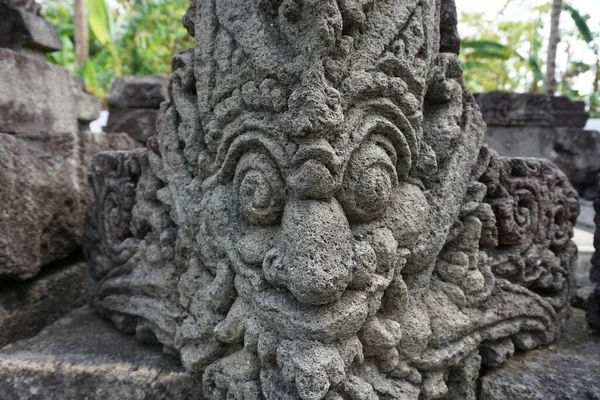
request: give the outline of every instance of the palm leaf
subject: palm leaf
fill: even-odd
[[[578,10],[574,8],[570,5],[564,2],[563,6],[563,10],[567,11],[570,15],[578,29],[581,36],[587,43],[591,43],[594,39],[593,35],[585,19]]]

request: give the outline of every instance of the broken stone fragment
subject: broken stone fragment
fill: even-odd
[[[44,60],[4,48],[0,48],[0,114],[0,132],[13,134],[30,133],[61,133],[76,132],[80,130],[80,125],[88,123],[98,117],[100,110],[100,99],[86,93],[77,78],[69,74],[67,70]]]
[[[72,134],[44,134],[14,135],[0,134],[0,180],[0,233],[0,279],[27,279],[37,274],[44,265],[67,256],[79,247],[82,239],[84,217],[92,196],[92,191],[87,180],[87,170],[95,153],[106,150],[132,149],[138,145],[125,134]]]

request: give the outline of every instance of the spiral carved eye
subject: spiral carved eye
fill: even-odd
[[[240,208],[249,221],[255,224],[264,225],[270,225],[278,222],[282,214],[284,203],[284,193],[285,185],[279,173],[276,163],[267,155],[260,153],[251,153],[243,156],[238,163],[234,180],[235,190],[238,200]]]
[[[341,202],[349,218],[355,222],[366,222],[380,217],[387,210],[394,188],[398,182],[396,171],[392,159],[396,156],[391,145],[385,147],[374,141],[366,141],[352,156],[344,180],[343,188],[339,196]]]

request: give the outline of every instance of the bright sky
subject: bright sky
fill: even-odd
[[[457,9],[459,14],[463,12],[482,12],[486,14],[486,17],[493,19],[502,9],[506,5],[506,0],[456,0]],[[582,14],[589,14],[592,18],[588,21],[588,25],[593,33],[600,31],[600,0],[565,0]],[[519,4],[540,4],[542,0],[513,0],[511,5],[504,11],[504,17],[513,20],[517,20],[522,17],[527,19],[529,15],[522,15],[524,8],[519,8]],[[581,77],[575,84],[575,88],[579,90],[581,94],[589,94],[591,91],[593,79],[592,71]],[[584,42],[581,42],[574,52],[586,63],[594,63],[595,59],[594,55]],[[567,62],[565,54],[567,49],[559,45],[557,62],[558,66],[563,68]],[[571,17],[563,13],[561,20],[561,26],[567,26],[574,27]],[[459,24],[459,31],[463,37],[468,34]],[[550,16],[548,16],[546,37],[548,36],[550,27],[549,24]]]

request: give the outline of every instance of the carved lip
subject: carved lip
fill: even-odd
[[[289,339],[312,340],[324,342],[334,342],[351,336],[357,333],[368,316],[368,294],[363,291],[347,290],[338,301],[325,305],[317,306],[300,303],[290,293],[273,289],[268,289],[258,294],[255,298],[258,312],[262,319],[275,327],[279,334]]]

